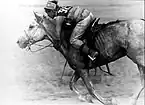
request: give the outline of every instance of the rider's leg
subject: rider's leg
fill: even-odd
[[[88,57],[92,60],[93,60],[97,57],[95,56],[98,56],[98,52],[92,49],[88,48],[89,47],[85,44],[83,44],[80,48],[81,51],[86,54],[90,56]]]
[[[81,47],[82,51],[83,52],[87,54],[91,56],[90,57],[94,59],[95,56],[98,55],[98,52],[88,48],[88,46],[84,44],[84,42],[80,40],[80,39],[84,33],[86,29],[90,24],[93,20],[94,18],[92,14],[91,12],[85,19],[77,23],[76,27],[75,27],[73,32],[72,33],[70,40],[70,42],[75,48],[80,49]]]

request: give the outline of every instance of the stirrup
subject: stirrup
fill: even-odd
[[[93,62],[96,58],[97,57],[92,57],[89,55],[88,56]]]

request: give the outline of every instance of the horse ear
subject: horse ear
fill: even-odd
[[[43,15],[44,19],[43,17],[44,21],[45,19],[51,23],[53,23],[54,25],[55,22],[56,21],[47,15]]]
[[[33,12],[36,19],[36,22],[39,23],[41,22],[39,21],[43,21],[42,20],[41,16],[38,16],[36,12]]]

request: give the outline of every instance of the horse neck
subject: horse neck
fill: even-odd
[[[53,20],[54,21],[44,18],[43,19],[43,25],[44,27],[43,28],[45,31],[48,37],[51,37],[53,41],[58,40],[60,40],[59,36],[57,36],[56,27],[55,21]]]

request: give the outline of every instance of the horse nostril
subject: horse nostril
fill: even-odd
[[[19,44],[19,41],[17,41],[17,44]]]

